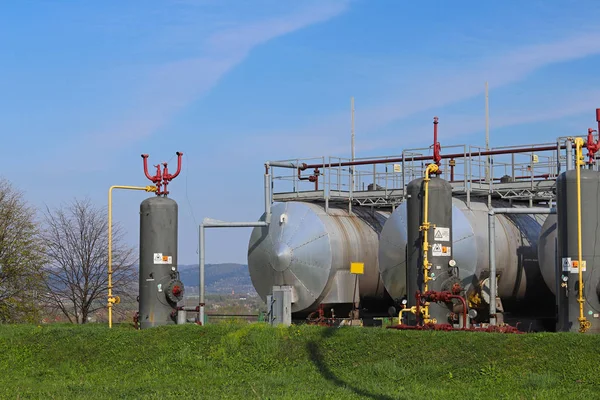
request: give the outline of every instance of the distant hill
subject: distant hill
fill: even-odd
[[[235,291],[235,293],[243,293],[256,294],[250,278],[247,265],[231,263],[225,263],[221,264],[205,264],[206,293],[211,294],[226,294]],[[178,265],[181,280],[187,288],[199,287],[199,267],[197,263],[193,265]]]

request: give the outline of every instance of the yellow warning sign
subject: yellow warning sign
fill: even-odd
[[[360,262],[352,262],[350,268],[350,272],[353,274],[364,274],[364,263]]]

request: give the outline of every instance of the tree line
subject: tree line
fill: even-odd
[[[77,199],[55,208],[46,207],[38,211],[26,201],[22,193],[4,178],[0,178],[0,276],[0,323],[16,323],[20,322],[39,323],[45,316],[58,315],[72,323],[86,323],[94,312],[107,308],[108,222],[106,207],[96,207],[89,199]],[[137,295],[137,258],[134,248],[126,246],[123,239],[124,231],[118,224],[113,224],[113,294],[120,296],[123,305],[134,303]],[[127,307],[114,307],[115,313],[123,312]]]

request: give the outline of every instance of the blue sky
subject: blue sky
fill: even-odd
[[[104,207],[110,184],[146,185],[140,154],[149,153],[151,162],[169,161],[174,169],[175,151],[185,152],[183,173],[170,185],[172,196],[180,204],[179,259],[182,264],[197,262],[197,225],[205,216],[225,220],[257,220],[262,212],[262,175],[264,160],[329,155],[349,156],[349,98],[355,96],[357,157],[401,153],[402,149],[429,146],[432,116],[439,116],[441,145],[457,144],[484,145],[484,82],[490,81],[491,146],[555,141],[555,137],[583,133],[596,123],[594,109],[600,106],[600,74],[596,73],[600,57],[599,1],[423,1],[222,1],[210,0],[59,2],[25,0],[0,3],[0,130],[5,176],[17,186],[36,207],[55,206],[76,197],[88,197]],[[245,262],[250,229],[208,231],[206,262]],[[145,195],[134,191],[115,193],[115,219],[126,227],[130,244],[138,246],[138,207]]]

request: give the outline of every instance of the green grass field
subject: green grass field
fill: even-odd
[[[110,330],[104,325],[72,326],[16,326],[0,325],[0,398],[19,399],[29,398],[150,399],[176,398],[213,399],[555,399],[600,399],[600,336],[573,334],[528,334],[522,335],[460,332],[404,332],[379,328],[326,328],[306,326],[283,328],[274,328],[261,324],[252,325],[174,326],[138,331],[129,326],[119,326]]]

